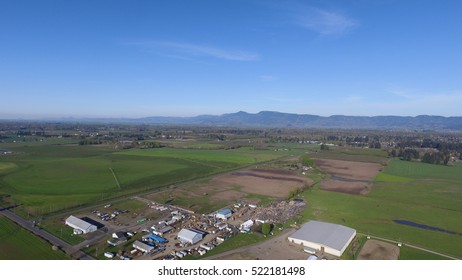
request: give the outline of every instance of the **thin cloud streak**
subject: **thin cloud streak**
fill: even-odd
[[[295,19],[298,24],[302,27],[323,35],[339,35],[347,32],[359,26],[359,23],[355,20],[344,15],[340,13],[321,9],[312,7],[308,7],[296,13]]]
[[[172,51],[179,54],[192,56],[197,57],[210,57],[220,59],[235,61],[255,61],[259,60],[259,55],[254,53],[238,50],[228,50],[206,45],[201,45],[168,41],[146,41],[144,42],[138,42],[128,43],[131,45],[143,47],[148,48],[154,48],[167,49],[168,51]]]

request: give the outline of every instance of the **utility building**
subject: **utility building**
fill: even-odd
[[[73,228],[74,228],[74,232],[78,233],[82,233],[84,234],[95,231],[97,230],[97,226],[87,222],[81,219],[71,215],[72,216],[68,217],[65,221],[65,224]]]
[[[228,209],[222,209],[224,210],[217,211],[217,214],[216,212],[215,216],[217,219],[221,219],[225,220],[232,216],[232,211]]]
[[[178,238],[181,242],[185,243],[194,244],[198,242],[203,239],[203,234],[197,231],[189,229],[182,229],[178,234]]]
[[[301,227],[301,228],[288,238],[289,241],[307,247],[304,249],[311,249],[327,253],[335,256],[340,257],[356,235],[356,230],[342,225],[335,224],[317,221],[310,221]]]
[[[155,247],[145,243],[138,240],[136,240],[132,245],[135,249],[139,250],[144,253],[151,253],[155,248]]]

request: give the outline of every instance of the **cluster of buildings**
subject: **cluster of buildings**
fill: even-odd
[[[161,258],[181,258],[192,253],[202,255],[209,251],[222,242],[238,233],[250,233],[256,222],[264,223],[268,221],[249,218],[255,213],[256,206],[248,207],[249,215],[241,216],[241,205],[237,205],[235,210],[223,209],[207,215],[200,215],[182,211],[177,209],[158,205],[158,211],[165,212],[168,208],[171,212],[161,220],[157,220],[153,226],[143,229],[144,235],[137,238],[131,245],[133,249],[129,252],[134,256],[144,254],[152,255],[161,252]],[[289,242],[301,245],[304,251],[311,254],[310,258],[315,259],[314,254],[324,253],[340,257],[356,235],[356,231],[351,228],[341,225],[317,221],[309,221],[288,238]],[[73,228],[75,234],[87,234],[95,231],[99,228],[88,219],[71,216],[65,220],[65,224]],[[113,246],[117,246],[127,241],[136,234],[132,232],[115,231],[107,243]],[[114,258],[114,253],[106,252],[105,257]],[[292,201],[294,205],[305,203],[302,201]],[[126,259],[132,259],[126,255],[120,257]],[[236,216],[240,219],[235,220]]]

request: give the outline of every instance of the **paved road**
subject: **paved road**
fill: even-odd
[[[459,260],[459,259],[448,255],[437,252],[427,249],[410,244],[406,243],[407,244],[400,242],[403,246],[411,247],[412,248],[427,252],[444,257],[450,259],[455,260]],[[398,243],[397,241],[389,239],[371,235],[369,235],[362,233],[356,233],[359,235],[365,236],[369,236],[374,239],[385,241],[391,243]]]
[[[77,249],[73,246],[67,243],[53,235],[37,227],[31,222],[26,220],[7,209],[0,210],[0,215],[3,215],[22,227],[38,236],[39,236],[51,243],[51,244],[63,249],[67,254],[72,256],[77,259],[86,260],[92,260],[92,257]]]

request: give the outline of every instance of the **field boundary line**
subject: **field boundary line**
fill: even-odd
[[[391,243],[400,243],[404,246],[410,247],[415,249],[423,251],[437,255],[450,259],[454,260],[458,260],[460,259],[446,254],[441,253],[428,249],[407,243],[394,240],[386,238],[376,236],[368,234],[357,232],[358,235],[362,235],[363,236],[368,237],[379,240],[385,241]]]
[[[119,189],[121,189],[120,183],[119,182],[113,169],[111,168],[108,169],[110,170]]]

